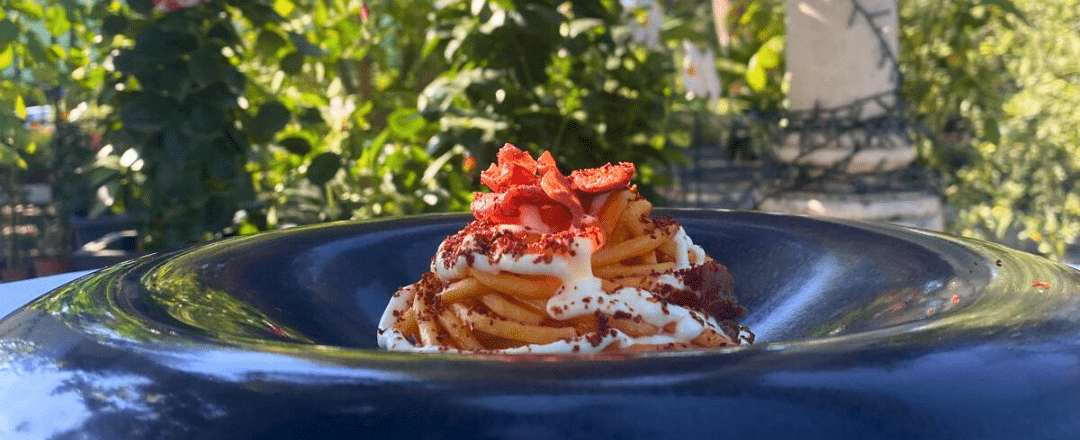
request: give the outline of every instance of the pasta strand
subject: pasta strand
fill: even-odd
[[[550,298],[561,286],[562,282],[558,278],[547,276],[523,276],[505,272],[493,273],[470,269],[470,274],[481,284],[496,291],[506,293],[516,297],[537,299],[538,298]]]

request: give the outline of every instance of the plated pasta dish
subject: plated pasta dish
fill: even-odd
[[[440,244],[428,271],[418,281],[395,291],[381,318],[378,333],[378,346],[392,351],[495,353],[588,353],[636,350],[692,350],[751,343],[754,335],[737,321],[747,311],[737,303],[728,269],[705,254],[672,217],[651,216],[652,206],[631,183],[636,166],[625,163],[561,173],[549,151],[536,158],[508,143],[498,151],[497,162],[481,174],[481,182],[492,191],[474,194],[471,210],[475,219]]]

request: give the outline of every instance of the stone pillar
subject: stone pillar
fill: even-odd
[[[787,26],[786,65],[790,81],[788,117],[784,120],[774,153],[776,158],[822,180],[810,188],[799,188],[781,192],[762,201],[759,208],[766,210],[896,222],[937,229],[943,226],[940,198],[928,191],[905,189],[901,191],[890,185],[889,174],[908,167],[916,157],[907,133],[899,95],[901,77],[895,55],[899,53],[897,6],[894,0],[787,0]]]

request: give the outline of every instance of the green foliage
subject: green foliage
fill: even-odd
[[[716,55],[715,65],[722,85],[722,97],[714,102],[702,103],[697,100],[670,103],[671,121],[668,136],[670,142],[681,147],[700,146],[709,143],[709,139],[726,139],[726,145],[732,158],[750,158],[762,156],[771,141],[760,125],[761,116],[774,116],[783,110],[788,86],[784,66],[785,26],[784,1],[733,0],[727,3],[727,9],[722,18],[725,38],[718,38],[715,21],[701,19],[714,14],[712,2],[686,0],[670,3],[669,21],[664,27],[664,39],[670,41],[685,39],[699,46],[711,48]],[[733,137],[729,132],[734,125],[755,128],[756,143],[747,138]]]
[[[437,128],[416,112],[418,92],[438,73],[440,58],[422,52],[427,43],[421,30],[431,26],[429,14],[433,6],[426,1],[330,2],[295,2],[279,24],[251,24],[241,33],[257,49],[239,63],[252,85],[248,100],[274,99],[295,116],[265,148],[256,149],[250,162],[263,210],[250,216],[242,226],[245,231],[292,224],[467,209],[473,182],[460,171],[464,150],[456,149],[434,156],[417,146]]]
[[[633,161],[639,166],[639,182],[646,185],[653,183],[653,169],[678,158],[678,151],[667,147],[667,109],[673,101],[673,76],[675,69],[670,52],[650,50],[632,42],[621,9],[609,2],[592,0],[563,3],[552,1],[515,2],[450,0],[439,3],[431,51],[444,55],[449,69],[425,89],[420,106],[426,119],[439,122],[439,133],[429,138],[429,148],[440,153],[458,145],[471,151],[484,165],[493,159],[495,151],[506,141],[534,152],[549,149],[564,168],[571,169],[621,161]]]
[[[736,0],[731,2],[725,20],[725,27],[730,39],[729,45],[722,50],[717,65],[721,73],[721,81],[728,87],[725,91],[730,112],[758,111],[768,113],[780,111],[786,98],[787,85],[783,60],[785,40],[784,1],[766,1]]]
[[[30,176],[52,185],[54,197],[85,195],[84,165],[90,153],[89,133],[84,126],[67,121],[67,112],[90,95],[73,78],[73,74],[89,64],[88,51],[82,43],[92,38],[96,31],[88,25],[90,13],[88,8],[74,2],[41,3],[29,1],[0,0],[0,5],[6,13],[0,20],[0,156],[0,180],[7,212],[37,211],[36,207],[21,207],[23,185]],[[20,240],[6,240],[4,254],[6,267],[16,267],[26,262],[20,261],[33,248],[43,256],[68,251],[68,215],[79,207],[77,200],[62,198],[37,219],[43,225],[31,225],[28,219],[13,215],[5,219],[5,229],[21,235],[26,228],[36,229],[34,241],[13,243]],[[58,117],[32,128],[27,121],[28,106],[50,105]]]
[[[979,82],[979,87],[965,89],[977,94],[958,104],[959,115],[974,122],[974,139],[965,153],[966,163],[958,169],[946,190],[946,197],[959,213],[954,229],[961,233],[995,239],[1052,256],[1062,256],[1080,233],[1080,195],[1077,191],[1080,180],[1080,64],[1080,33],[1075,25],[1080,19],[1080,11],[1073,2],[1065,0],[1041,1],[1017,0],[1016,5],[1021,14],[1014,13],[1008,2],[987,2],[973,6],[971,16],[979,19],[981,34],[976,46],[961,54],[962,60],[955,70],[976,75],[984,68],[970,65],[994,66],[998,72],[987,71],[985,77],[973,77],[968,84]],[[992,18],[1003,14],[1007,18],[996,21]]]
[[[27,106],[49,103],[45,91],[64,83],[68,73],[86,63],[85,56],[77,49],[68,50],[58,43],[66,43],[70,46],[73,40],[87,33],[88,29],[81,23],[86,16],[86,9],[79,7],[66,8],[56,5],[44,5],[28,1],[0,0],[0,7],[6,12],[0,22],[0,80],[0,166],[6,169],[8,173],[17,173],[26,167],[26,157],[38,147],[25,125]]]
[[[232,225],[235,213],[256,197],[246,165],[253,141],[266,140],[282,127],[289,112],[266,102],[254,116],[239,105],[239,98],[246,92],[247,80],[224,53],[244,50],[233,22],[238,14],[262,12],[260,5],[241,1],[234,10],[225,1],[163,14],[133,1],[130,11],[117,2],[100,2],[94,12],[109,20],[112,38],[104,42],[101,52],[110,54],[101,86],[100,103],[113,110],[104,121],[111,130],[105,139],[120,157],[107,158],[100,163],[99,182],[115,192],[108,200],[112,209],[128,212],[145,223],[145,245],[151,249],[169,249],[208,238]]]
[[[901,3],[901,47],[900,62],[904,77],[904,95],[931,135],[920,147],[921,155],[928,164],[939,169],[946,175],[952,175],[972,162],[975,154],[970,141],[972,137],[993,142],[998,139],[1003,105],[1009,93],[1010,78],[1004,67],[1004,59],[990,47],[989,39],[1003,32],[1010,32],[1019,17],[1011,3],[994,0],[975,0],[955,1],[922,0]]]
[[[644,10],[624,10],[617,1],[387,0],[223,0],[167,13],[156,11],[151,0],[106,0],[83,6],[67,1],[0,0],[7,13],[0,21],[0,165],[13,178],[58,145],[37,140],[24,128],[25,107],[55,101],[63,112],[84,101],[97,113],[107,146],[86,178],[100,190],[101,209],[126,212],[142,219],[148,248],[168,249],[216,237],[302,223],[467,209],[470,191],[477,189],[477,169],[463,169],[474,155],[482,170],[505,141],[533,150],[550,149],[567,169],[616,161],[635,161],[640,167],[639,183],[646,188],[663,181],[655,171],[681,158],[681,149],[701,141],[701,130],[721,131],[721,120],[778,112],[784,108],[784,1],[732,0],[723,24],[731,40],[717,45],[709,1],[668,0],[658,49],[633,41],[631,26],[649,20]],[[1080,198],[1074,194],[1080,168],[1077,66],[1080,12],[1066,1],[998,0],[901,0],[901,65],[905,78],[904,95],[932,136],[918,146],[923,162],[946,176],[946,200],[957,209],[953,231],[1034,245],[1039,252],[1059,256],[1080,232]],[[725,96],[715,101],[683,99],[677,57],[682,39],[714,50]],[[62,98],[49,98],[41,84],[58,85],[70,91]],[[81,139],[78,129],[66,139]]]
[[[169,249],[217,237],[301,223],[466,209],[471,181],[453,168],[461,163],[464,150],[456,149],[434,157],[414,146],[435,129],[415,111],[418,91],[435,75],[433,61],[419,55],[426,40],[415,30],[426,27],[430,5],[420,1],[378,2],[304,0],[248,1],[222,1],[161,14],[146,2],[101,2],[94,9],[106,37],[97,48],[104,61],[79,73],[88,83],[98,78],[110,148],[99,156],[94,182],[103,186],[103,208],[130,213],[143,221],[147,249]]]

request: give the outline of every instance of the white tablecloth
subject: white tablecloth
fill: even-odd
[[[0,283],[0,317],[4,316],[25,304],[50,291],[79,277],[94,272],[92,271],[80,271],[4,283]]]

